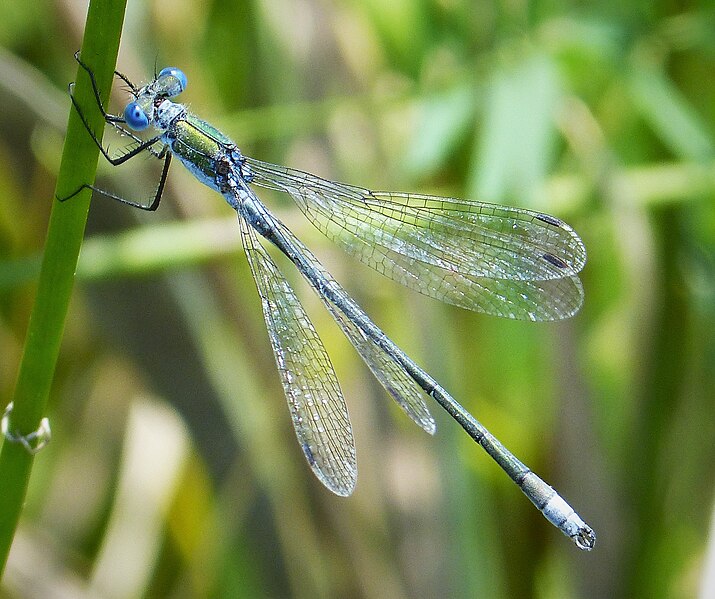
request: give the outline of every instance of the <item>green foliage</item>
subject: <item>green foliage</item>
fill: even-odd
[[[55,586],[90,595],[207,597],[268,596],[688,597],[696,595],[705,573],[715,477],[715,380],[715,202],[713,12],[665,3],[485,3],[425,0],[390,2],[214,2],[130,2],[118,68],[138,84],[163,66],[179,66],[190,80],[182,101],[231,136],[247,155],[364,186],[465,196],[545,210],[573,224],[588,246],[584,310],[569,322],[540,325],[503,321],[452,309],[402,289],[357,264],[313,230],[286,198],[265,193],[265,200],[348,288],[376,321],[522,459],[562,492],[599,534],[595,551],[583,556],[548,524],[452,421],[433,406],[439,429],[434,439],[422,434],[393,406],[309,291],[282,262],[326,343],[347,398],[355,430],[360,472],[356,494],[348,500],[330,496],[311,475],[295,442],[250,275],[240,248],[235,213],[175,165],[161,210],[147,216],[98,198],[93,205],[49,402],[34,403],[28,422],[49,415],[55,439],[36,459],[25,510],[2,585],[8,597],[44,596]],[[70,287],[54,298],[37,279],[56,177],[66,178],[68,165],[59,166],[67,81],[73,80],[80,18],[61,3],[13,3],[0,27],[0,282],[0,408],[13,398],[33,303],[48,306],[61,324]],[[100,164],[101,185],[137,200],[151,196],[156,174],[140,159],[117,173]],[[81,231],[76,223],[70,242],[43,254],[71,274]],[[75,160],[67,190],[90,178],[79,152],[88,139],[66,137]],[[51,377],[60,336],[35,337],[34,349]],[[67,206],[73,220],[87,212],[87,196]],[[0,503],[10,498],[11,478],[0,480]],[[114,112],[126,97],[115,83]],[[31,382],[48,390],[48,377]],[[117,151],[127,140],[108,140]]]

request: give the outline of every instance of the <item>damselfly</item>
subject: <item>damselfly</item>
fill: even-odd
[[[374,375],[412,420],[432,435],[436,426],[424,400],[424,393],[437,401],[491,456],[547,518],[582,549],[592,549],[596,534],[548,484],[526,467],[444,389],[386,336],[292,232],[269,211],[253,190],[257,186],[289,193],[308,220],[347,252],[389,278],[426,295],[468,309],[510,318],[537,321],[559,320],[574,315],[583,303],[583,288],[577,275],[587,259],[584,245],[572,228],[557,218],[539,212],[472,201],[417,194],[379,192],[327,180],[311,174],[245,157],[229,138],[172,100],[186,89],[187,77],[178,68],[163,68],[150,84],[138,88],[123,74],[115,72],[128,86],[133,97],[122,115],[111,115],[104,110],[92,70],[76,55],[77,60],[90,77],[98,107],[107,123],[132,140],[130,150],[112,158],[90,127],[70,88],[70,97],[87,130],[108,161],[116,166],[146,151],[164,163],[155,199],[146,205],[103,192],[114,199],[145,210],[155,210],[159,205],[172,156],[176,156],[198,180],[222,194],[238,215],[242,242],[260,296],[267,329],[298,441],[312,470],[326,487],[342,497],[352,494],[357,474],[354,441],[346,404],[325,347],[291,287],[260,242],[261,237],[275,245],[294,265],[312,287]],[[145,141],[135,133],[152,127],[156,134]]]

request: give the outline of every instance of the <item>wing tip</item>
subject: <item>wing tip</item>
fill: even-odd
[[[357,470],[354,464],[352,467],[343,472],[335,472],[328,476],[323,472],[314,467],[313,470],[320,482],[331,492],[340,497],[348,497],[352,495],[356,487],[357,477]]]

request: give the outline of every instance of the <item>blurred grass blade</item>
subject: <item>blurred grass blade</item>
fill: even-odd
[[[405,168],[410,173],[424,179],[442,167],[454,151],[455,147],[472,123],[478,97],[478,92],[473,83],[469,82],[455,87],[443,93],[431,97],[422,103],[419,123],[405,160]]]
[[[661,139],[677,157],[688,160],[703,160],[713,156],[714,150],[712,138],[708,133],[708,128],[682,94],[664,74],[652,68],[635,68],[630,77],[630,88],[633,99],[640,109],[642,117],[646,119]]]
[[[503,202],[511,195],[518,196],[526,206],[536,187],[542,183],[548,168],[554,137],[554,113],[559,94],[559,81],[554,65],[546,55],[535,55],[509,69],[500,70],[494,78],[487,96],[482,128],[474,154],[477,158],[468,185],[468,196],[491,202]]]

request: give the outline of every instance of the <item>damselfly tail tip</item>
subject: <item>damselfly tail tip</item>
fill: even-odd
[[[579,549],[586,551],[590,551],[594,548],[596,540],[595,532],[589,526],[584,524],[582,527],[580,527],[575,535],[571,537],[573,541]]]

